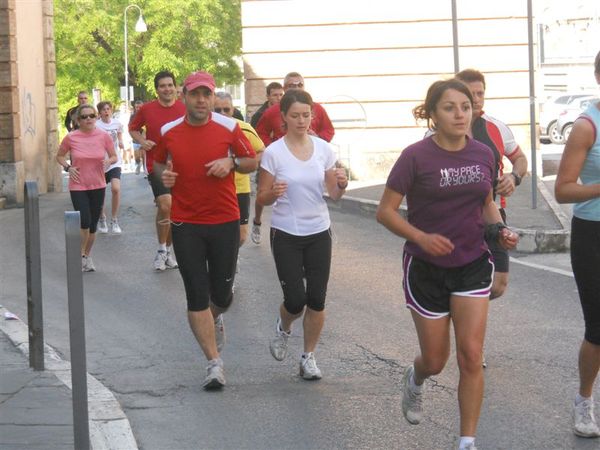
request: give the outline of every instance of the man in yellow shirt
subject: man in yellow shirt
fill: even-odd
[[[240,246],[244,244],[249,234],[249,228],[248,224],[249,218],[250,203],[251,183],[249,174],[242,174],[235,171],[235,179],[236,191],[240,212]],[[234,110],[231,95],[226,92],[215,92],[214,112],[230,117],[233,117]],[[252,126],[245,122],[237,119],[242,131],[248,139],[257,155],[258,162],[264,149],[264,144]]]

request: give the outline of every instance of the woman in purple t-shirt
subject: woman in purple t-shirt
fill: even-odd
[[[406,370],[403,377],[403,413],[410,424],[420,423],[422,414],[422,390],[425,379],[442,371],[450,352],[450,321],[454,325],[460,380],[458,390],[460,413],[460,449],[474,449],[474,441],[483,395],[482,353],[490,292],[494,268],[483,234],[491,234],[506,248],[514,248],[519,237],[505,227],[492,198],[492,183],[495,164],[492,152],[487,146],[468,137],[472,115],[472,97],[468,87],[457,79],[436,82],[429,88],[425,102],[413,111],[415,119],[424,119],[437,133],[406,148],[391,171],[377,213],[377,220],[392,232],[406,239],[403,261],[404,277],[403,284],[407,305],[410,309],[417,332],[421,353]],[[403,219],[398,212],[401,202],[406,197],[409,218]]]
[[[104,172],[106,168],[117,161],[117,157],[110,134],[96,128],[97,112],[93,106],[86,104],[79,106],[74,115],[80,128],[69,133],[62,141],[56,156],[58,162],[69,175],[69,189],[74,209],[80,212],[82,268],[84,272],[96,271],[90,255],[94,241],[98,221],[104,201],[106,182]],[[70,163],[66,160],[67,152],[70,156]]]

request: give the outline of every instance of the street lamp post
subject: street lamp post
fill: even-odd
[[[138,9],[139,13],[139,17],[135,27],[135,31],[140,32],[147,32],[147,27],[145,22],[144,22],[141,8],[137,5],[133,4],[129,4],[124,10],[124,49],[125,69],[124,73],[125,79],[125,99],[127,110],[129,110],[129,91],[128,68],[128,36],[127,17],[127,13],[128,9],[134,7]]]

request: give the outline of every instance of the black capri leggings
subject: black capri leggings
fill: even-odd
[[[206,310],[211,302],[220,308],[227,309],[231,304],[233,297],[233,287],[239,244],[239,220],[227,223],[211,225],[186,223],[172,223],[171,229],[172,233],[173,246],[179,266],[179,270],[184,283],[189,311],[201,311]]]
[[[570,252],[572,267],[578,289],[585,322],[585,340],[596,345],[600,345],[600,222],[584,220],[573,216],[572,223]]]
[[[89,229],[90,233],[96,233],[97,225],[104,202],[105,194],[105,188],[100,188],[100,189],[81,191],[70,191],[70,194],[73,206],[75,210],[80,212],[80,229]]]
[[[296,236],[271,227],[271,248],[284,297],[284,307],[291,315],[300,314],[305,306],[315,311],[324,311],[325,301],[330,271],[332,250],[332,243],[330,230],[307,236]],[[303,279],[306,278],[306,287]]]

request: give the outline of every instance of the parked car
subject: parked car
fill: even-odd
[[[556,122],[556,129],[561,135],[565,143],[568,138],[573,126],[574,121],[578,118],[580,114],[588,108],[590,104],[600,101],[600,98],[593,96],[590,96],[578,99],[570,104],[568,108],[566,108],[560,113]]]
[[[563,111],[573,102],[578,99],[594,95],[593,93],[578,92],[576,93],[566,93],[551,97],[547,101],[540,105],[539,122],[540,142],[545,143],[551,142],[557,144],[564,143],[562,134],[556,129],[556,124],[559,114]]]

